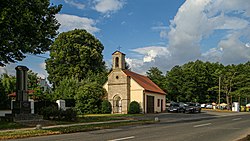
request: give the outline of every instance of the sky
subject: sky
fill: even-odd
[[[111,54],[120,47],[120,51],[126,54],[126,60],[132,70],[138,73],[144,74],[152,67],[157,67],[164,73],[177,65],[182,65],[190,61],[200,60],[214,62],[219,62],[225,65],[244,63],[250,60],[250,0],[50,0],[53,5],[63,4],[63,9],[55,16],[61,25],[58,32],[64,32],[75,29],[85,29],[101,41],[104,46],[103,56],[107,66],[111,65]],[[27,55],[26,59],[17,63],[8,65],[4,68],[0,68],[0,73],[7,72],[10,74],[15,74],[15,65],[24,65],[33,71],[37,73],[42,77],[49,76],[45,70],[45,59],[49,57],[49,52],[37,56],[31,55]]]

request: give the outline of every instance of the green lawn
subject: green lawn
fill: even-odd
[[[144,116],[141,114],[137,114],[133,115],[129,114],[88,114],[86,115],[78,115],[77,120],[75,121],[58,121],[52,120],[50,121],[52,125],[70,124],[78,123],[95,122],[99,122],[115,120],[132,119],[132,117],[140,116]],[[0,130],[11,129],[15,129],[28,127],[14,122],[10,122],[0,121]]]
[[[24,128],[27,127],[20,124],[13,122],[0,121],[0,130],[9,129],[13,129]]]

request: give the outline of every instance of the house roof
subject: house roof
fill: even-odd
[[[16,92],[12,92],[14,93],[8,94],[9,97],[16,97]],[[28,90],[27,93],[29,95],[33,94],[34,92],[34,90]]]
[[[163,94],[167,94],[153,82],[146,76],[141,75],[131,71],[127,70],[123,70],[123,71],[126,75],[131,77],[133,79],[141,86],[147,91],[158,93]]]

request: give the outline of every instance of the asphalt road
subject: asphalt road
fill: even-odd
[[[171,114],[167,113],[165,114],[159,114],[157,115],[161,121],[156,124],[137,126],[131,126],[123,127],[112,129],[99,130],[95,131],[78,133],[59,135],[45,136],[39,137],[35,137],[23,139],[18,139],[21,141],[46,141],[50,140],[57,141],[114,141],[120,141],[124,140],[129,141],[234,141],[245,136],[250,133],[250,114],[245,114],[239,115],[231,114],[233,115],[225,114],[226,115],[221,114],[219,115],[206,113],[196,114]],[[196,119],[187,121],[183,120],[175,120],[179,122],[169,122],[166,120],[174,120],[175,118],[188,119]],[[155,116],[155,115],[149,115],[147,118],[151,118]]]

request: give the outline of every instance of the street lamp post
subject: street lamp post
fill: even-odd
[[[219,104],[219,110],[220,108],[220,85],[221,77],[219,75],[219,97],[218,104],[219,102],[218,106]]]

